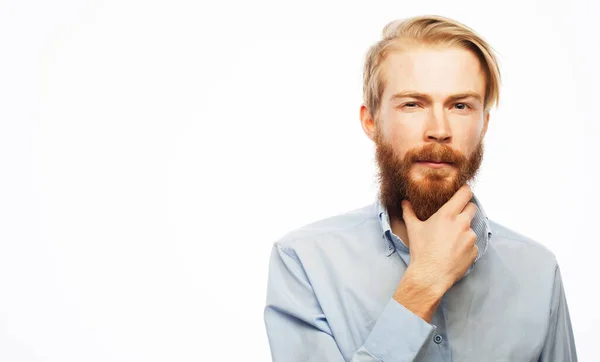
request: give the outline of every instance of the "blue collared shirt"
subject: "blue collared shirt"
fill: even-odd
[[[382,361],[389,362],[412,361],[443,362],[449,361],[500,362],[573,362],[577,359],[573,333],[559,266],[553,253],[539,243],[488,219],[478,199],[472,198],[478,210],[470,225],[477,235],[478,256],[465,275],[445,293],[430,324],[391,298],[410,262],[409,249],[399,237],[392,232],[388,214],[380,202],[378,194],[374,203],[349,212],[314,222],[284,235],[273,245],[269,268],[267,296],[264,318],[273,361],[333,361]]]

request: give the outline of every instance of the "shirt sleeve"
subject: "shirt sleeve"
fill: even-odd
[[[557,265],[555,271],[548,330],[544,345],[538,362],[577,362],[577,357],[572,327],[566,298],[564,290],[559,266]]]
[[[273,362],[301,361],[356,362],[406,362],[415,361],[423,348],[430,341],[437,327],[428,323],[392,298],[387,303],[363,345],[356,351],[347,351],[345,356],[337,344],[334,335],[318,301],[303,267],[294,250],[282,247],[279,243],[275,243],[272,250],[269,268],[266,306],[264,310],[264,319]]]

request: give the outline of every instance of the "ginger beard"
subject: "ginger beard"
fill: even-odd
[[[459,153],[448,146],[438,143],[430,143],[422,147],[408,150],[403,158],[398,157],[392,146],[384,140],[379,131],[377,131],[376,142],[376,157],[379,168],[378,176],[380,184],[380,200],[386,208],[390,218],[402,218],[401,200],[406,200],[410,202],[415,214],[421,221],[425,221],[441,208],[458,190],[461,186],[475,178],[483,158],[483,137],[471,155],[467,157]],[[420,160],[439,160],[453,164],[440,168],[434,168],[416,163]]]

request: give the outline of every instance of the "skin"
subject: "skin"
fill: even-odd
[[[459,178],[462,169],[454,164],[435,169],[421,163],[409,161],[425,147],[447,148],[447,155],[454,154],[467,161],[481,143],[486,133],[490,115],[484,111],[485,77],[477,57],[468,50],[456,47],[421,45],[411,45],[388,55],[382,66],[382,79],[386,80],[378,112],[371,112],[364,104],[360,110],[360,118],[363,131],[375,143],[385,143],[399,159],[408,162],[407,181],[423,191],[418,196],[438,195],[433,190],[445,190],[447,196],[439,196],[434,208],[420,208],[420,199],[411,200],[408,196],[402,206],[401,214],[390,213],[391,230],[401,238],[410,249],[411,261],[394,295],[396,300],[429,323],[443,295],[466,271],[477,255],[476,236],[470,228],[470,222],[476,211],[475,205],[470,201],[473,192]],[[423,96],[401,95],[408,91],[419,93]],[[474,95],[464,98],[453,97],[468,92]]]

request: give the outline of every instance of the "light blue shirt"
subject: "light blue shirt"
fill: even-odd
[[[356,361],[499,362],[577,362],[573,332],[559,267],[553,253],[539,243],[488,219],[478,199],[472,198],[478,210],[470,225],[477,235],[478,256],[463,278],[455,283],[444,295],[430,324],[391,298],[410,262],[409,248],[391,231],[388,213],[379,201],[379,194],[374,203],[349,212],[314,222],[284,235],[273,245],[269,268],[267,298],[264,317],[272,358],[274,362],[309,361],[329,362]]]

